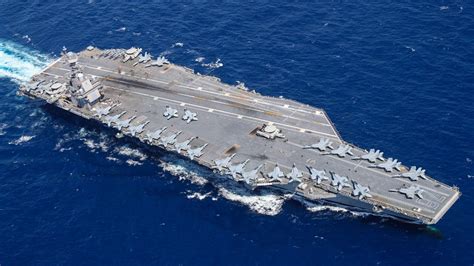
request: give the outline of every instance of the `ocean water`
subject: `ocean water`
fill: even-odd
[[[95,0],[61,1],[22,1],[2,0],[0,6],[0,265],[342,265],[474,265],[474,166],[474,15],[472,3],[468,1],[310,1],[157,0],[136,2]],[[214,75],[229,83],[241,82],[263,94],[290,98],[325,109],[345,140],[366,148],[377,148],[409,165],[424,166],[429,174],[443,182],[459,186],[464,195],[438,224],[430,227],[409,225],[343,209],[301,204],[276,195],[253,195],[228,184],[208,184],[205,178],[209,172],[167,154],[152,153],[135,144],[114,137],[112,132],[39,102],[16,96],[18,86],[56,57],[64,46],[75,52],[89,45],[107,48],[139,46],[155,55],[162,54],[175,63],[187,66],[201,73]]]

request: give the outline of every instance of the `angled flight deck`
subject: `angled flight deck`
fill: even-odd
[[[151,55],[138,48],[101,50],[93,46],[79,53],[64,52],[62,56],[33,78],[30,83],[20,88],[21,93],[34,98],[39,98],[82,117],[99,121],[147,144],[178,153],[222,174],[223,178],[230,178],[252,189],[267,187],[310,201],[322,201],[351,208],[360,209],[410,222],[430,224],[436,223],[461,195],[458,189],[431,179],[421,167],[407,167],[376,149],[365,150],[343,141],[324,110],[286,99],[265,96],[249,91],[245,87],[223,84],[218,78],[196,74],[190,69],[172,64],[162,56],[152,60]]]

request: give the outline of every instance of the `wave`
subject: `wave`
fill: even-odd
[[[23,83],[29,80],[34,75],[38,73],[50,63],[52,59],[45,55],[37,51],[13,42],[0,39],[0,79],[3,78],[9,79],[17,83]]]
[[[9,142],[9,144],[14,145],[20,145],[20,144],[28,142],[36,136],[22,135],[22,136],[15,140]]]
[[[305,206],[307,210],[314,213],[319,212],[326,211],[330,211],[336,213],[345,213],[355,217],[365,217],[370,215],[370,213],[366,212],[358,211],[354,211],[346,209],[346,208],[328,205],[325,205],[317,203],[310,202],[303,199],[296,199],[300,202]]]
[[[231,189],[224,187],[219,187],[219,195],[220,195],[228,200],[237,202],[246,206],[256,213],[262,214],[270,216],[274,216],[280,213],[282,209],[284,201],[290,196],[283,196],[275,194],[257,195],[252,194],[248,191],[239,188],[233,187]]]
[[[220,58],[216,58],[218,59],[214,62],[208,63],[203,63],[200,65],[209,69],[215,69],[219,68],[223,66],[223,63],[222,63]],[[202,60],[204,60],[203,58]]]
[[[0,136],[6,135],[4,134],[6,133],[5,130],[8,126],[8,125],[4,123],[0,123]]]
[[[249,190],[239,184],[235,184],[235,182],[202,169],[190,162],[180,159],[175,158],[173,155],[166,155],[160,165],[164,171],[168,172],[180,180],[186,180],[196,185],[203,186],[209,183],[209,179],[213,180],[212,184],[214,188],[216,188],[218,196],[238,203],[248,207],[251,210],[259,214],[273,216],[278,214],[282,209],[283,203],[289,198],[288,194],[284,196],[267,192],[260,194]],[[212,190],[205,193],[202,192],[188,191],[187,198],[192,199],[197,199],[202,200],[211,196],[213,201],[219,198],[212,195]]]

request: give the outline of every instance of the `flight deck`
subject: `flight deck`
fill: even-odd
[[[170,63],[166,58],[160,56],[154,59],[139,48],[102,50],[95,47],[89,47],[80,53],[67,52],[32,79],[30,83],[20,88],[21,94],[41,99],[87,119],[96,120],[144,143],[177,153],[194,161],[252,189],[267,187],[311,201],[322,201],[351,208],[366,210],[378,215],[385,215],[409,222],[431,224],[438,222],[460,196],[459,190],[433,179],[421,167],[405,166],[393,158],[376,149],[362,149],[344,141],[324,110],[283,98],[263,96],[240,85],[223,84],[217,77],[201,75],[190,69]]]

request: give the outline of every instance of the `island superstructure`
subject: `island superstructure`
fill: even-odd
[[[389,216],[407,222],[427,224],[436,224],[460,196],[459,190],[455,187],[444,184],[428,176],[421,167],[407,166],[375,149],[362,149],[344,141],[324,110],[287,99],[264,96],[241,85],[226,85],[216,77],[201,75],[188,68],[173,64],[161,56],[154,59],[139,48],[103,50],[92,46],[78,53],[64,51],[59,58],[21,87],[18,93],[40,99],[89,120],[95,120],[145,144],[179,154],[205,167],[212,169],[223,178],[229,178],[253,190],[263,187],[311,202],[323,202],[353,209],[368,211],[377,215]]]

